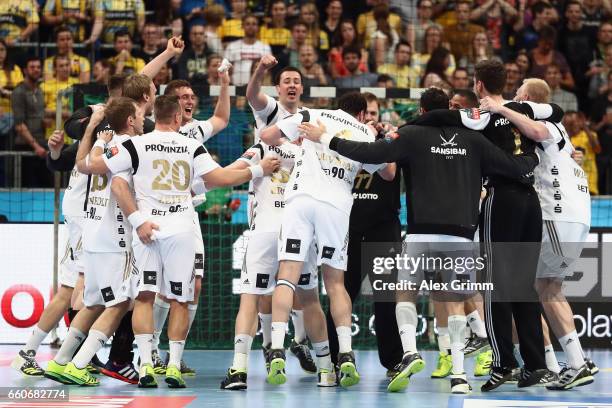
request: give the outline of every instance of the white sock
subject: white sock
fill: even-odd
[[[559,373],[560,372],[560,368],[556,357],[554,349],[552,345],[548,345],[546,346],[545,347],[545,359],[546,365],[548,369],[549,370],[555,373]]]
[[[294,339],[298,344],[305,339],[306,335],[304,323],[304,319],[303,310],[292,310],[291,316],[294,329]]]
[[[152,352],[153,334],[135,334],[135,341],[137,345],[139,352],[140,358],[140,362],[141,368],[145,364],[153,365],[152,360]]]
[[[85,368],[89,363],[95,354],[105,345],[109,338],[103,333],[97,330],[90,330],[87,338],[82,346],[78,352],[72,360],[76,367],[80,369]]]
[[[188,335],[189,333],[195,318],[198,306],[197,302],[196,304],[188,304],[189,323],[188,330]]]
[[[271,339],[271,333],[272,315],[270,314],[266,314],[258,313],[260,321],[262,334],[263,338],[263,345],[266,346],[270,344],[272,340]]]
[[[173,365],[180,369],[181,365],[181,361],[185,344],[185,340],[179,341],[175,341],[169,340],[169,360],[168,365]]]
[[[336,330],[338,337],[339,349],[339,353],[347,353],[352,351],[352,335],[351,328],[346,326],[337,326]]]
[[[416,341],[416,329],[418,316],[417,316],[415,304],[411,302],[398,302],[396,305],[396,317],[403,349],[404,353],[408,352],[413,353],[417,352]]]
[[[464,329],[465,331],[467,320],[465,315],[453,315],[448,317],[448,327],[451,346],[451,355],[453,367],[452,370],[453,374],[464,374]]]
[[[74,354],[77,349],[81,343],[85,340],[86,336],[79,330],[73,327],[70,327],[66,337],[60,349],[53,360],[60,365],[64,365],[71,361]]]
[[[234,369],[241,369],[246,370],[248,366],[248,356],[251,346],[253,339],[252,337],[246,334],[237,334],[234,339],[234,357],[232,367]]]
[[[558,339],[561,345],[566,356],[568,363],[571,368],[578,369],[585,364],[584,358],[581,347],[579,338],[575,330]]]
[[[451,343],[449,334],[448,327],[439,327],[437,328],[438,332],[438,338],[437,340],[439,348],[439,351],[445,354],[445,355],[449,354],[449,351],[451,347]]]
[[[284,349],[284,341],[287,328],[287,322],[271,322],[271,349]]]
[[[167,318],[170,308],[170,304],[156,296],[153,307],[154,330],[153,337],[152,350],[158,350],[160,336]]]
[[[317,358],[317,364],[319,369],[323,369],[332,370],[332,364],[330,352],[329,341],[324,341],[317,343],[312,343],[313,349]]]
[[[48,333],[40,329],[38,325],[36,325],[26,344],[22,350],[26,352],[30,350],[36,352],[42,342],[46,337]]]
[[[466,316],[469,325],[471,329],[478,337],[483,338],[487,338],[486,328],[484,323],[479,314],[477,309]]]
[[[514,356],[518,363],[520,367],[524,366],[524,361],[523,363],[522,357],[520,353],[520,344],[514,343],[513,346],[513,352]]]

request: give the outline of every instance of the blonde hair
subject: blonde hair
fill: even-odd
[[[540,103],[548,103],[550,99],[551,90],[548,84],[544,80],[537,78],[528,78],[523,81],[523,83],[526,87],[527,92],[529,96],[529,100],[533,102]]]

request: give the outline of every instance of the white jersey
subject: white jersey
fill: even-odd
[[[275,124],[280,120],[290,117],[293,114],[286,109],[282,104],[273,98],[265,94],[267,101],[266,106],[261,110],[257,111],[251,106],[255,120],[254,140],[255,144],[259,143],[261,131]],[[298,111],[302,110],[304,108],[298,108]]]
[[[156,130],[142,137],[135,137],[118,146],[116,150],[104,156],[104,160],[109,169],[114,173],[132,169],[135,193],[138,208],[146,218],[156,223],[160,229],[155,234],[161,238],[193,231],[194,211],[191,195],[192,180],[196,177],[200,177],[219,167],[201,143],[176,133]]]
[[[181,126],[178,132],[182,135],[196,140],[200,143],[203,144],[213,136],[213,127],[210,120],[203,121],[197,120],[193,120],[182,126]]]
[[[258,61],[265,55],[273,54],[272,53],[270,46],[258,40],[251,44],[246,43],[244,40],[240,39],[229,43],[225,50],[224,57],[232,63],[233,67],[232,84],[238,86],[247,85],[251,76],[251,69],[253,62]]]
[[[350,214],[353,201],[352,189],[355,177],[361,169],[363,164],[342,156],[323,144],[303,140],[301,154],[297,159],[288,184],[288,188],[285,195],[286,201],[301,194],[305,194],[321,201],[327,202],[340,210]],[[318,119],[324,124],[329,135],[355,141],[370,142],[375,141],[375,137],[370,128],[349,114],[341,110],[328,110],[310,109],[298,113],[286,119],[279,121],[277,125],[286,137],[293,141],[299,137],[299,132],[297,128],[302,122],[309,122],[316,125]],[[369,164],[362,167],[367,171],[371,173],[386,165],[375,165]]]
[[[276,157],[280,159],[280,166],[278,170],[269,176],[261,177],[252,181],[252,214],[250,214],[250,230],[258,232],[280,232],[283,209],[285,205],[284,200],[285,189],[290,177],[296,158],[300,153],[300,147],[291,143],[284,143],[279,146],[271,146],[261,142],[248,149],[239,160],[244,161],[250,165],[256,165],[266,156]]]
[[[562,124],[543,121],[548,130],[551,137],[541,142],[538,151],[540,158],[540,164],[534,169],[535,179],[535,185],[541,204],[543,220],[549,220],[579,223],[589,226],[591,217],[590,197],[586,172],[570,157],[574,150],[567,133]]]
[[[87,184],[88,176],[78,172],[75,164],[75,166],[71,171],[71,175],[62,200],[62,212],[64,216],[75,217],[83,217],[85,214],[85,200],[87,188]]]
[[[115,174],[109,173],[102,175],[90,175],[89,188],[86,198],[86,205],[85,222],[83,228],[83,248],[90,252],[122,252],[131,250],[130,240],[131,226],[124,215],[111,191],[111,182],[113,177],[121,177],[131,185],[131,177],[128,171]],[[115,134],[104,150],[105,157],[118,149],[121,143],[129,139],[129,136]]]

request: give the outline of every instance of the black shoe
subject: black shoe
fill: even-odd
[[[404,354],[401,362],[394,368],[397,373],[390,381],[387,388],[388,392],[397,392],[401,391],[407,387],[410,381],[411,376],[419,372],[425,367],[425,363],[419,353],[407,353]]]
[[[270,365],[269,367],[268,355],[270,350],[271,344],[271,343],[267,345],[263,344],[262,346],[262,350],[264,358],[266,373],[269,373]]]
[[[556,379],[556,374],[547,369],[538,369],[531,371],[523,369],[521,376],[518,382],[518,387],[523,388],[532,386],[537,385],[546,385],[550,383],[552,379]]]
[[[388,378],[392,378],[398,374],[399,372],[394,368],[392,369],[388,369],[386,372],[386,377]]]
[[[317,367],[312,358],[310,350],[308,346],[308,341],[309,340],[305,339],[298,343],[293,339],[289,348],[291,352],[298,358],[301,367],[306,373],[313,374],[317,374]]]
[[[351,351],[347,353],[339,353],[338,356],[339,376],[340,378],[339,382],[342,387],[346,388],[357,384],[360,380],[360,376],[356,369],[355,358],[354,353]]]
[[[491,377],[481,386],[481,392],[488,392],[493,390],[497,388],[501,385],[511,380],[512,380],[514,371],[511,369],[491,368]]]
[[[267,377],[267,383],[275,385],[281,385],[285,383],[287,379],[285,372],[286,360],[285,353],[284,349],[270,349],[268,353],[268,359],[267,361],[270,368]]]
[[[595,376],[598,372],[599,374],[599,369],[593,361],[589,358],[586,358],[585,356],[585,364],[590,371],[591,375]]]
[[[242,390],[247,389],[247,372],[243,371],[235,370],[229,367],[227,374],[225,378],[221,383],[220,389],[231,390]]]
[[[487,338],[481,338],[475,335],[473,335],[466,343],[464,347],[464,356],[467,358],[475,355],[490,349],[490,346]]]
[[[574,387],[586,385],[592,383],[594,380],[590,370],[585,363],[580,369],[574,369],[570,367],[566,367],[560,372],[558,381],[555,382],[547,386],[547,390],[553,390],[557,391],[564,390],[568,390]]]
[[[467,394],[471,392],[472,388],[467,381],[465,373],[461,374],[451,374],[451,393],[456,394]]]

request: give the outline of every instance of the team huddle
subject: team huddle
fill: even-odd
[[[573,148],[561,123],[563,111],[547,102],[550,91],[544,81],[527,79],[512,102],[501,100],[505,71],[502,65],[488,60],[476,65],[474,92],[458,92],[450,99],[442,90],[430,88],[421,95],[421,116],[398,129],[378,121],[378,102],[372,94],[348,93],[338,99],[336,109],[309,109],[299,106],[303,88],[300,70],[290,67],[280,70],[275,79],[278,101],[261,91],[264,75],[278,63],[272,55],[263,56],[247,87],[247,98],[255,119],[255,142],[236,162],[222,168],[207,151],[204,143],[230,124],[229,64],[219,67],[221,89],[212,118],[202,121],[193,118],[197,99],[188,81],[172,80],[160,97],[151,80],[165,62],[181,53],[185,45],[177,38],[168,41],[168,48],[136,75],[111,77],[107,103],[80,109],[66,122],[65,132],[78,142],[63,148],[63,132],[57,130],[50,140],[49,168],[72,171],[62,205],[69,240],[61,263],[60,288],[11,366],[29,376],[43,376],[64,384],[99,385],[96,372],[145,388],[158,386],[156,376],[164,375],[169,388],[185,388],[183,376],[196,374],[183,360],[183,348],[195,318],[204,270],[204,241],[195,208],[210,189],[249,183],[249,234],[242,272],[240,309],[236,317],[233,361],[220,385],[223,390],[247,389],[248,356],[256,332],[262,331],[267,383],[279,385],[287,382],[285,340],[290,316],[295,330],[289,349],[306,373],[318,376],[318,387],[351,387],[361,381],[351,343],[352,293],[347,292],[345,272],[350,261],[349,234],[356,182],[366,170],[388,184],[405,176],[409,228],[401,251],[406,256],[443,252],[437,244],[469,244],[479,239],[486,257],[485,280],[499,286],[512,274],[521,274],[529,300],[496,299],[491,292],[430,293],[435,309],[440,356],[432,378],[450,377],[450,392],[464,395],[472,390],[463,367],[465,357],[476,356],[475,376],[490,376],[480,390],[489,391],[514,380],[521,387],[541,385],[558,391],[592,383],[598,367],[583,354],[561,283],[580,254],[590,226],[590,200],[583,170],[572,160]],[[395,292],[390,336],[398,338],[394,364],[386,364],[390,392],[402,391],[426,365],[416,347],[418,289]],[[39,345],[69,307],[73,310],[69,332],[55,358],[43,370],[34,359]],[[513,270],[507,263],[514,256],[493,245],[498,242],[538,243],[537,248],[522,252],[524,270]],[[543,312],[567,357],[567,366],[561,371],[555,357]],[[399,269],[396,279],[419,282],[440,271],[422,270],[411,273]],[[327,320],[319,299],[319,266],[330,304]],[[159,340],[166,321],[169,352],[165,362],[159,354]],[[101,364],[95,355],[113,336],[113,346],[107,363]],[[139,359],[135,368],[132,344],[137,344]],[[524,363],[521,369],[513,349],[518,349]],[[487,193],[481,203],[482,179]],[[329,346],[332,335],[338,346]]]

